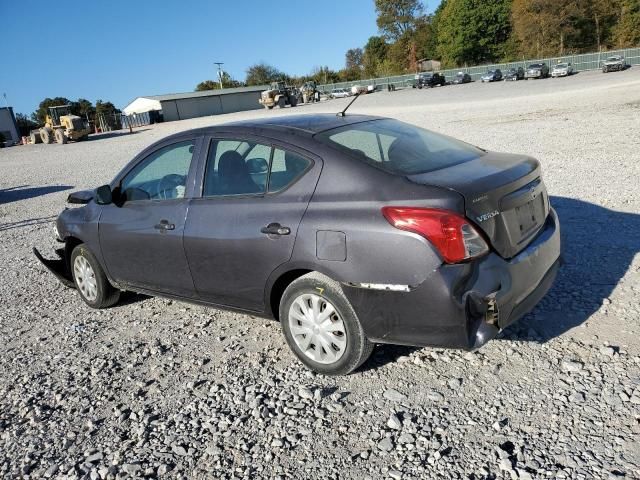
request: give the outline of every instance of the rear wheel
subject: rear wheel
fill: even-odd
[[[326,375],[345,375],[356,369],[369,358],[374,346],[366,337],[360,322],[344,293],[339,283],[317,272],[312,272],[297,279],[288,286],[283,295],[280,304],[280,319],[284,335],[290,347],[299,360],[312,370]]]
[[[100,309],[110,307],[117,303],[120,294],[119,290],[115,289],[109,282],[103,270],[93,254],[83,243],[74,248],[71,257],[71,269],[76,287],[83,301],[92,308]]]
[[[43,143],[47,144],[51,144],[53,141],[53,133],[51,129],[46,127],[41,129],[40,130],[40,136],[42,140]]]
[[[279,98],[277,103],[279,108],[281,108],[281,109],[286,107],[286,100],[283,96]]]
[[[33,144],[41,143],[42,141],[41,137],[39,133],[40,132],[32,131],[30,134],[30,142]]]
[[[59,144],[66,144],[67,142],[67,138],[64,134],[64,132],[62,129],[58,128],[59,129],[56,129],[54,133],[56,142]]]

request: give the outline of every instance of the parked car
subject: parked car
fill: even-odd
[[[362,94],[366,94],[367,92],[367,87],[365,86],[359,85],[355,85],[351,87],[351,91],[352,95]]]
[[[309,369],[326,374],[348,374],[366,360],[376,343],[453,347],[467,349],[478,348],[534,307],[550,288],[559,266],[560,236],[558,218],[549,202],[539,162],[531,157],[491,152],[396,120],[371,116],[322,114],[262,119],[196,129],[169,136],[144,149],[110,183],[94,190],[71,193],[68,200],[79,207],[64,210],[57,218],[55,237],[61,244],[58,260],[45,259],[35,248],[33,253],[66,285],[75,287],[84,303],[96,309],[115,305],[123,289],[278,319],[291,350]]]
[[[471,81],[471,77],[468,73],[462,72],[458,72],[454,78],[453,80],[453,84],[459,84],[470,83],[472,80]]]
[[[349,91],[345,89],[341,88],[339,89],[335,89],[331,91],[330,97],[333,98],[341,98],[348,97],[352,95],[350,91]]]
[[[535,63],[528,66],[524,77],[528,80],[530,78],[536,79],[537,78],[547,78],[549,75],[549,66],[545,63]]]
[[[553,78],[570,76],[575,72],[571,63],[557,63],[553,68],[551,72],[551,77]]]
[[[505,73],[504,78],[505,81],[514,81],[523,80],[525,76],[525,73],[523,68],[521,67],[517,67],[519,68],[511,68]]]
[[[498,81],[502,80],[503,76],[503,75],[500,69],[491,69],[493,70],[489,70],[486,74],[482,75],[481,80],[482,83],[487,82],[491,82]]]
[[[432,88],[436,86],[446,86],[446,80],[444,76],[436,72],[433,73],[429,72],[426,73],[420,73],[415,76],[415,86],[420,89],[424,88]]]
[[[620,55],[615,55],[607,58],[603,63],[602,71],[605,73],[612,71],[620,71],[625,69],[628,66],[624,57]]]

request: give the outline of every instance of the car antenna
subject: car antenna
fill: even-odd
[[[344,117],[348,108],[354,103],[361,94],[361,92],[358,92],[345,108],[341,111],[336,114],[336,116],[340,117]]]

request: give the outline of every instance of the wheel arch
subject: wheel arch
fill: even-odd
[[[275,275],[271,282],[267,292],[266,299],[267,313],[277,320],[279,320],[279,308],[280,302],[285,290],[292,282],[301,277],[316,270],[308,268],[290,268]]]

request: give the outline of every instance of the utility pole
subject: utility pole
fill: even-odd
[[[215,66],[216,64],[218,68],[218,75],[219,79],[220,89],[223,89],[223,72],[221,68],[221,66],[225,63],[221,62],[214,62]]]

